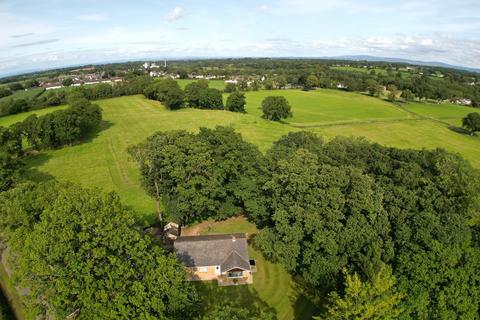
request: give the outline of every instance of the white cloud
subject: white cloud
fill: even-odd
[[[268,5],[264,4],[263,4],[259,6],[258,9],[259,11],[266,12],[270,10],[268,9],[270,9]]]
[[[183,16],[183,11],[181,7],[177,6],[167,15],[167,19],[170,21],[175,21],[181,19]]]
[[[105,14],[98,13],[94,13],[92,14],[84,14],[76,16],[77,21],[78,20],[85,21],[97,21],[97,22],[101,21],[105,21],[107,18]]]

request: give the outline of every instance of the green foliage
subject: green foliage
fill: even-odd
[[[382,268],[374,277],[371,281],[362,281],[357,273],[351,275],[344,269],[345,281],[344,297],[335,292],[330,295],[330,301],[327,307],[326,313],[321,317],[314,317],[314,319],[329,319],[336,320],[378,319],[386,320],[397,319],[402,310],[399,307],[403,294],[397,292],[395,287],[396,281],[395,277],[391,274],[391,270],[387,268]]]
[[[26,87],[24,88],[30,88],[39,87],[40,85],[39,81],[35,79],[30,79],[26,81],[24,86]]]
[[[24,89],[22,84],[17,82],[13,83],[12,83],[8,85],[8,86],[11,91],[15,91],[22,90]]]
[[[469,113],[464,119],[463,117],[462,123],[463,127],[469,130],[472,134],[478,131],[480,131],[480,114],[476,112],[472,112],[474,113]]]
[[[23,154],[22,145],[22,139],[20,134],[19,134],[17,126],[9,128],[0,127],[0,192],[5,191],[11,188],[19,181],[22,168],[24,164],[21,158]]]
[[[406,90],[403,90],[401,96],[405,101],[409,102],[414,100],[415,98],[414,94],[408,89],[404,89]]]
[[[69,86],[73,85],[74,81],[73,83],[73,79],[69,78],[67,78],[62,81],[62,85],[65,87],[69,87]]]
[[[233,83],[230,82],[226,84],[225,87],[224,91],[227,93],[231,93],[236,91],[237,89],[237,85]]]
[[[194,82],[187,84],[184,90],[185,94],[185,100],[186,104],[190,107],[199,107],[200,103],[200,93],[204,90],[208,88],[208,83],[209,82],[200,80],[201,81]]]
[[[295,134],[278,141],[267,155],[268,165],[267,180],[263,188],[266,206],[265,216],[255,217],[259,225],[266,226],[254,241],[268,257],[283,264],[289,271],[300,275],[312,287],[323,290],[327,288],[339,290],[338,275],[344,266],[371,282],[384,263],[390,265],[398,283],[397,288],[407,296],[400,306],[403,310],[401,318],[429,318],[448,319],[457,316],[471,319],[477,313],[480,300],[480,277],[477,270],[480,266],[478,241],[471,241],[479,231],[470,225],[479,212],[480,176],[463,159],[441,150],[427,151],[402,150],[384,147],[355,139],[337,138],[321,146],[315,146],[311,137]],[[304,146],[299,145],[305,139]]]
[[[232,92],[228,97],[226,103],[225,109],[229,111],[245,113],[245,107],[246,103],[245,96],[243,93],[239,92]]]
[[[256,147],[243,141],[240,135],[229,128],[218,127],[214,130],[201,127],[199,135],[195,135],[182,131],[159,132],[148,138],[146,142],[129,148],[130,153],[139,165],[142,177],[142,183],[149,194],[155,199],[162,202],[168,215],[183,223],[187,223],[212,217],[219,219],[228,217],[241,212],[246,207],[256,208],[257,204],[255,198],[258,191],[258,176],[261,169],[260,153]]]
[[[318,87],[319,83],[319,80],[317,76],[313,75],[309,75],[306,79],[306,87],[309,88],[313,88]]]
[[[199,95],[198,107],[202,109],[213,109],[213,110],[217,109],[221,110],[224,109],[223,102],[223,97],[221,91],[217,89],[212,88],[208,88],[201,91]]]
[[[3,236],[13,254],[9,262],[19,286],[30,289],[23,299],[30,310],[34,310],[39,316],[52,315],[56,318],[64,318],[73,313],[77,314],[76,319],[188,319],[196,298],[195,290],[186,280],[186,274],[182,266],[173,255],[168,254],[135,226],[133,213],[121,205],[118,196],[112,193],[106,194],[67,184],[47,183],[38,185],[29,184],[21,185],[0,195],[0,225]]]
[[[5,87],[0,87],[0,98],[6,97],[10,95],[12,95],[12,91]]]
[[[176,81],[172,79],[162,79],[151,84],[144,90],[144,94],[147,98],[157,100],[162,102],[168,109],[173,110],[179,109],[183,107],[184,103],[184,94],[180,87]]]
[[[86,137],[87,133],[93,128],[97,127],[100,123],[102,118],[101,110],[99,106],[91,103],[85,99],[73,100],[70,108],[53,112],[39,117],[35,115],[31,115],[21,123],[21,129],[23,135],[31,146],[37,149],[57,148],[58,147],[80,141],[81,139]]]
[[[285,119],[292,116],[290,104],[288,102],[283,96],[270,96],[265,98],[262,102],[263,119],[264,118],[268,120],[279,121],[282,119]]]

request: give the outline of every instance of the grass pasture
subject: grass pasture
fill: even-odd
[[[41,109],[35,110],[8,116],[0,117],[0,126],[8,127],[9,126],[17,122],[23,121],[25,119],[29,116],[35,114],[39,116],[58,110],[64,109],[68,106],[66,105],[61,105],[63,106],[58,106]]]
[[[319,125],[345,123],[362,121],[395,120],[412,118],[410,114],[390,103],[379,99],[364,95],[336,90],[321,89],[312,91],[290,90],[264,91],[250,92],[246,92],[246,98],[247,104],[246,109],[248,113],[260,117],[262,113],[261,108],[261,104],[264,98],[271,95],[282,95],[288,100],[292,108],[293,117],[286,120],[287,122],[296,127],[307,127]]]

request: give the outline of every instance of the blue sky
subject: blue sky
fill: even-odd
[[[329,0],[211,1],[139,0],[135,1],[109,0],[19,0],[0,0],[0,76],[35,69],[120,60],[142,60],[154,58],[206,57],[281,56],[316,57],[361,54],[442,62],[480,68],[480,0],[410,0],[398,1],[362,0]]]

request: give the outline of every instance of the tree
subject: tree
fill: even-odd
[[[3,87],[0,87],[0,98],[2,98],[7,96],[12,95],[12,91],[7,88]]]
[[[12,91],[14,91],[23,90],[24,88],[21,83],[15,82],[16,83],[12,83],[8,85],[9,89]]]
[[[0,195],[0,227],[11,252],[15,253],[9,262],[20,287],[29,288],[28,294],[22,296],[22,301],[42,319],[47,315],[60,319],[74,313],[77,319],[184,319],[193,317],[191,312],[196,302],[195,288],[187,280],[185,269],[174,256],[167,253],[139,230],[135,224],[134,213],[122,205],[117,195],[113,193],[105,194],[96,190],[84,189],[74,185],[51,182],[37,185],[29,183],[21,185]]]
[[[366,84],[369,95],[374,96],[378,93],[377,92],[379,86],[377,81],[373,79],[368,79],[366,82]]]
[[[221,219],[246,211],[255,210],[258,206],[256,199],[259,192],[258,188],[261,180],[262,160],[261,154],[256,147],[243,141],[240,135],[234,132],[231,128],[218,127],[214,130],[201,128],[198,136],[182,131],[159,132],[148,138],[146,142],[129,148],[129,152],[139,165],[142,178],[142,183],[148,194],[152,196],[157,202],[159,215],[162,206],[167,213],[178,221],[185,224],[211,217]]]
[[[232,92],[228,97],[226,103],[226,110],[237,112],[245,113],[245,105],[246,103],[244,94],[239,92]]]
[[[63,80],[62,83],[63,86],[68,87],[72,85],[73,85],[74,81],[73,83],[73,79],[69,78],[67,78]]]
[[[317,87],[319,83],[317,76],[313,75],[309,75],[306,80],[306,87],[309,89]]]
[[[204,90],[208,88],[208,83],[209,82],[200,80],[201,81],[193,82],[191,83],[186,86],[184,90],[185,96],[185,100],[186,104],[190,107],[199,107],[200,103],[200,93]]]
[[[30,88],[39,87],[40,85],[39,81],[35,79],[30,79],[25,82],[25,88]]]
[[[220,110],[224,109],[223,102],[223,97],[221,92],[217,89],[212,88],[209,88],[205,89],[200,92],[199,101],[199,107],[202,109],[214,109]]]
[[[321,317],[314,317],[314,319],[330,319],[334,320],[363,319],[397,319],[401,312],[400,305],[403,294],[398,292],[395,287],[396,281],[389,268],[383,267],[375,276],[371,281],[362,281],[357,273],[351,275],[344,268],[345,284],[345,292],[343,298],[335,292],[330,295],[330,301],[327,307],[327,312]]]
[[[402,91],[401,97],[404,98],[405,101],[409,102],[414,100],[415,98],[414,94],[408,89],[406,89]]]
[[[270,79],[265,79],[263,83],[264,87],[266,90],[270,90],[274,89],[274,84],[272,80]]]
[[[469,113],[462,121],[462,126],[471,132],[472,136],[475,132],[480,131],[480,114],[476,112],[472,112],[474,113]]]
[[[179,109],[183,107],[184,103],[184,94],[180,87],[176,81],[172,79],[163,79],[153,83],[149,85],[144,89],[143,94],[148,98],[157,100],[163,103],[168,109],[173,110]]]
[[[287,100],[282,96],[270,96],[265,98],[262,102],[263,118],[270,120],[276,121],[280,121],[281,119],[285,119],[292,116],[291,107]]]
[[[226,83],[224,91],[228,93],[231,93],[237,90],[237,85],[233,83],[229,82],[227,83]]]
[[[287,80],[285,76],[281,75],[282,76],[277,76],[275,79],[275,84],[278,89],[283,89],[285,88],[287,84]]]
[[[387,90],[389,91],[388,95],[388,99],[392,102],[395,102],[397,97],[398,91],[397,87],[395,85],[391,84],[392,85],[388,85]]]

